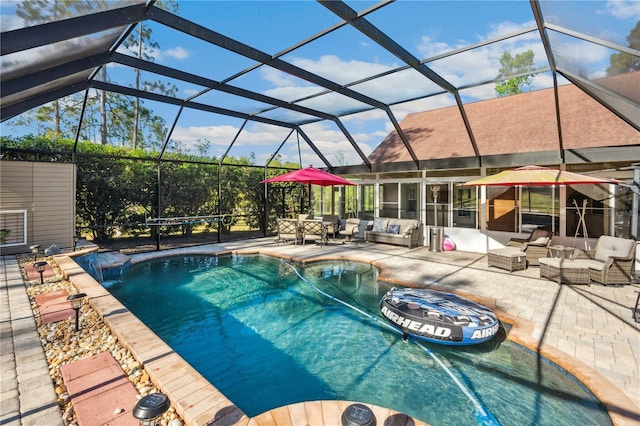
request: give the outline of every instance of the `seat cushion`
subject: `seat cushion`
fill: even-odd
[[[604,269],[605,263],[597,260],[587,259],[577,259],[573,261],[593,270],[599,271],[603,271]]]
[[[540,258],[539,260],[540,264],[542,264],[556,268],[569,269],[588,269],[588,265],[584,262],[580,260],[572,260],[561,258]]]
[[[526,253],[515,247],[504,247],[506,248],[493,249],[489,250],[489,253],[499,256],[512,258],[513,257],[519,257],[526,256]]]

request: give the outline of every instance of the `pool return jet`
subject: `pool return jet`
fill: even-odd
[[[471,392],[453,373],[450,368],[445,365],[433,352],[418,341],[410,339],[417,345],[439,365],[444,370],[463,393],[471,402],[475,409],[474,413],[479,425],[486,426],[500,426],[500,422],[497,419]],[[300,274],[296,267],[292,265],[283,259],[281,259],[281,263],[292,269],[299,278],[308,284],[316,291],[322,295],[355,311],[359,313],[366,318],[375,322],[401,335],[405,341],[409,341],[408,336],[400,330],[370,314],[350,304],[323,291]]]

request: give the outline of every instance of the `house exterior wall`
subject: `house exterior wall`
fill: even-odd
[[[0,246],[2,254],[14,254],[30,252],[29,246],[39,244],[41,251],[54,244],[63,249],[73,248],[73,237],[75,233],[75,218],[76,168],[74,164],[62,163],[12,161],[0,161],[0,215],[14,219],[9,225],[13,227],[19,211],[26,211],[26,241],[16,241],[9,238],[6,243]],[[6,222],[2,227],[8,227]]]

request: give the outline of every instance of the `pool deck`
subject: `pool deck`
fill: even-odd
[[[622,286],[582,285],[562,285],[540,278],[537,266],[511,273],[487,266],[486,255],[463,252],[432,253],[425,247],[410,249],[373,243],[314,245],[275,245],[273,238],[267,238],[146,253],[131,256],[133,263],[168,254],[260,253],[305,262],[328,259],[348,259],[370,263],[382,270],[379,279],[402,285],[427,286],[461,294],[492,307],[502,321],[513,325],[509,338],[553,360],[585,383],[607,407],[615,425],[640,425],[640,324],[634,322],[632,312],[640,286],[636,284]],[[339,425],[341,414],[351,401],[316,401],[281,407],[250,419],[190,367],[82,270],[68,256],[56,256],[55,261],[78,289],[88,294],[92,308],[97,310],[120,340],[145,366],[157,387],[168,394],[176,410],[188,424],[260,425]],[[63,425],[61,417],[18,262],[13,256],[3,256],[0,265],[1,388],[0,425]],[[424,425],[420,420],[407,418],[386,408],[371,406],[379,425]]]

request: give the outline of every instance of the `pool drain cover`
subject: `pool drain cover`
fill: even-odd
[[[376,426],[376,419],[371,409],[363,404],[352,404],[346,408],[341,417],[342,426]]]

